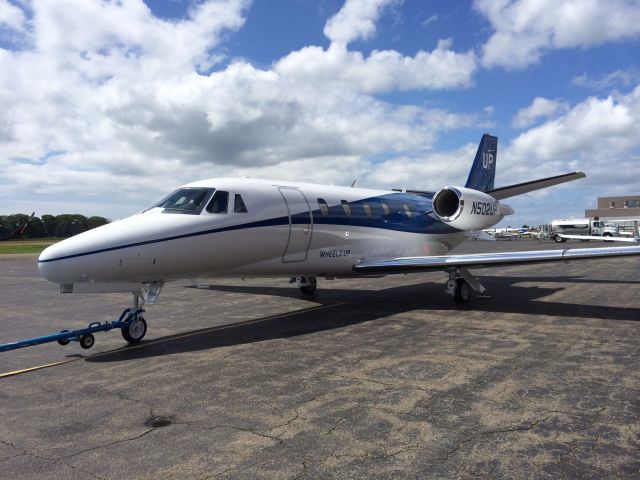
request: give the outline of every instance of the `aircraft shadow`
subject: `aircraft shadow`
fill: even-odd
[[[482,277],[481,281],[489,290],[484,294],[474,296],[469,305],[457,306],[444,293],[442,283],[424,283],[394,287],[380,290],[320,289],[310,297],[302,296],[295,287],[283,288],[244,286],[211,286],[203,292],[218,291],[279,296],[287,298],[308,298],[314,302],[313,307],[288,314],[206,328],[153,339],[132,348],[127,347],[86,358],[91,362],[107,362],[131,360],[171,354],[197,351],[305,335],[383,319],[390,316],[415,310],[427,310],[456,312],[458,317],[469,311],[493,313],[508,313],[592,319],[634,321],[640,321],[640,308],[588,305],[539,300],[562,290],[562,286],[556,287],[517,286],[518,283],[536,281],[545,283],[578,282],[588,284],[611,283],[636,285],[640,282],[597,280],[574,277],[555,277]]]

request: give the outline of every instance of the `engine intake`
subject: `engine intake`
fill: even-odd
[[[461,204],[461,194],[453,189],[451,188],[445,188],[436,193],[433,198],[433,207],[435,214],[444,221],[448,222],[454,219],[457,214],[461,213],[462,209],[460,208],[463,204]]]
[[[432,202],[434,212],[439,219],[460,230],[480,230],[495,225],[506,215],[513,213],[512,209],[506,205],[502,205],[493,197],[483,192],[463,187],[445,187],[434,195]]]

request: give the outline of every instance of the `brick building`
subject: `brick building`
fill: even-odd
[[[631,195],[629,196],[605,197],[598,197],[596,209],[587,209],[584,217],[596,220],[609,220],[613,221],[636,220],[640,220],[640,195]]]

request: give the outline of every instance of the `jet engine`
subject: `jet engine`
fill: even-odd
[[[479,230],[493,226],[505,216],[514,213],[510,206],[501,204],[493,197],[483,192],[463,187],[445,187],[435,194],[432,201],[434,212],[439,219],[455,228],[462,230]]]

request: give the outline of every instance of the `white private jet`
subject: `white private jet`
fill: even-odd
[[[446,187],[436,192],[408,191],[402,192],[241,178],[221,178],[199,181],[180,188],[155,205],[135,215],[75,236],[48,247],[39,257],[38,266],[44,278],[59,284],[63,293],[102,292],[134,292],[134,307],[124,311],[126,327],[121,328],[124,339],[135,344],[145,336],[147,325],[141,314],[141,303],[154,303],[164,283],[169,281],[217,276],[284,276],[292,278],[304,294],[315,291],[317,277],[349,277],[440,270],[448,273],[446,292],[457,302],[468,302],[472,290],[483,292],[484,288],[467,268],[587,259],[640,254],[640,246],[456,255],[448,255],[449,251],[480,231],[496,224],[514,211],[499,200],[584,177],[584,173],[576,172],[500,188],[494,188],[497,146],[497,138],[486,134],[482,138],[465,187]]]

